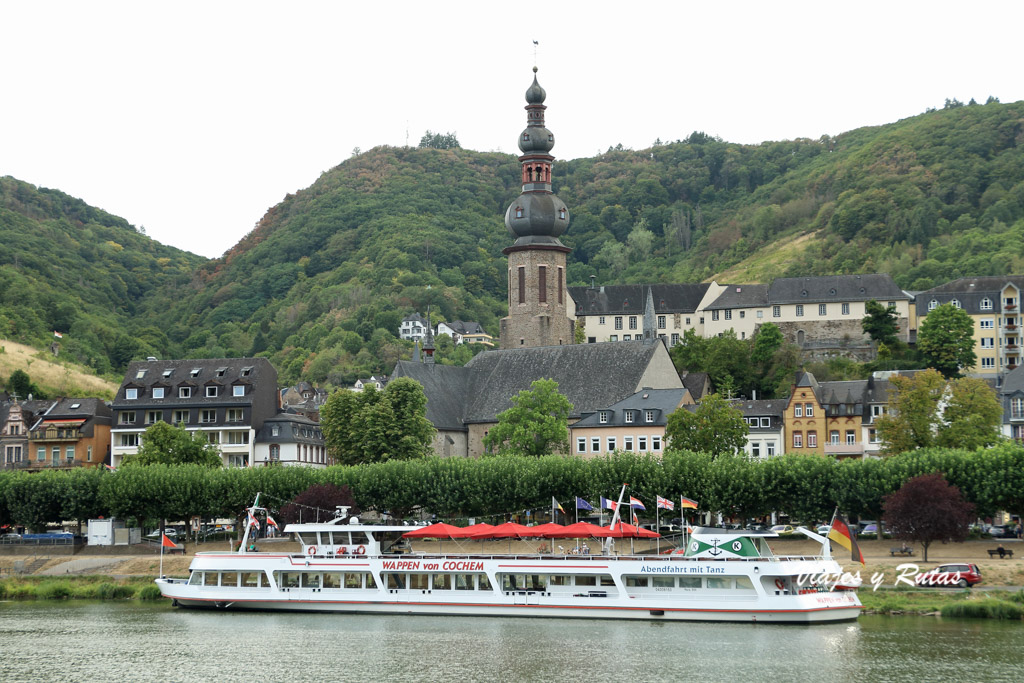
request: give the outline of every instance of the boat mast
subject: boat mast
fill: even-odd
[[[258,492],[252,506],[247,509],[247,516],[245,529],[237,553],[242,554],[246,552],[246,544],[248,540],[252,524],[255,519],[254,513],[258,509],[258,501],[261,494],[262,493]]]

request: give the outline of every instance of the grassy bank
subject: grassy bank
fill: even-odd
[[[859,591],[858,595],[864,607],[864,612],[877,614],[938,615],[954,617],[1001,619],[1024,619],[1024,591],[992,591],[980,592],[968,590],[936,590],[904,588],[872,590],[867,589]]]
[[[0,600],[45,600],[68,599],[103,600],[157,600],[162,598],[159,590],[150,577],[128,577],[116,580],[106,576],[47,577],[38,576],[7,578],[0,580]]]

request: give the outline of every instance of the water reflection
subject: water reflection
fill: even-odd
[[[856,623],[811,626],[638,623],[564,620],[202,612],[128,603],[0,603],[0,680],[248,681],[254,679],[273,681],[431,681],[459,679],[469,681],[673,681],[697,678],[746,682],[806,679],[820,681],[1018,680],[1017,654],[1024,642],[1021,624],[906,617],[864,617]]]

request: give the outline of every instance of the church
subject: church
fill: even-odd
[[[427,418],[437,429],[433,449],[441,456],[478,457],[483,454],[483,439],[501,412],[511,407],[511,398],[539,379],[553,379],[573,406],[570,423],[647,389],[683,389],[683,385],[671,361],[664,340],[655,335],[654,305],[649,292],[645,313],[644,336],[635,341],[594,344],[574,344],[574,327],[565,280],[567,254],[572,251],[558,239],[569,227],[568,207],[552,191],[552,178],[554,135],[545,125],[546,93],[538,82],[534,66],[534,79],[526,94],[527,125],[518,140],[522,178],[522,191],[505,213],[505,223],[514,241],[502,251],[508,258],[508,314],[500,322],[499,349],[481,352],[463,367],[437,365],[433,361],[433,341],[428,328],[422,360],[398,361],[392,377],[410,377],[423,385],[427,399]]]

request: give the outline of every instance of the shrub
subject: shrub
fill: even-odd
[[[984,600],[956,602],[943,607],[941,613],[943,617],[991,619],[1021,620],[1024,616],[1024,608],[1014,603],[989,598]]]
[[[58,600],[72,598],[72,590],[70,585],[66,581],[45,582],[38,586],[36,592],[37,599],[52,600]]]
[[[100,584],[96,590],[96,598],[103,600],[108,600],[129,599],[135,596],[135,592],[132,587],[127,585],[106,582]]]
[[[136,595],[139,600],[150,601],[158,600],[163,598],[159,587],[154,584],[150,584],[141,588]]]

